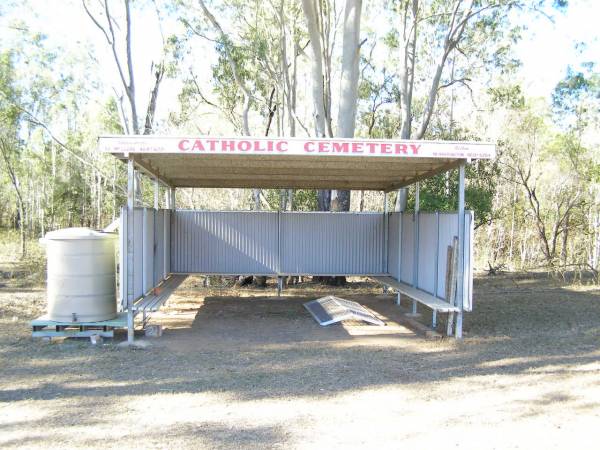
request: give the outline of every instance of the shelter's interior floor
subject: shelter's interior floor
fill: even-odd
[[[321,341],[346,341],[359,344],[379,340],[387,341],[395,337],[414,338],[414,333],[403,322],[403,314],[407,311],[395,305],[395,294],[382,294],[382,288],[367,283],[354,281],[346,287],[332,287],[310,282],[285,287],[279,298],[275,286],[270,283],[266,288],[246,287],[239,288],[223,287],[203,287],[203,277],[189,277],[174,293],[161,311],[152,316],[151,323],[163,324],[164,336],[156,341],[175,349],[201,344],[213,348],[225,348],[261,345],[274,345]],[[303,306],[305,302],[331,294],[361,303],[387,324],[382,327],[356,321],[348,321],[323,327],[318,324]]]

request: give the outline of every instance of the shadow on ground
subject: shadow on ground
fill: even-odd
[[[5,362],[0,369],[0,405],[23,400],[79,399],[77,410],[58,411],[50,418],[40,419],[40,425],[64,424],[70,414],[83,425],[104,419],[93,412],[100,406],[115,405],[119,398],[165,394],[217,394],[241,400],[293,398],[329,398],[341,393],[358,392],[365,389],[398,386],[418,390],[455,380],[474,380],[486,376],[529,374],[545,377],[560,375],[599,360],[600,294],[598,290],[576,291],[553,280],[499,277],[476,280],[475,311],[466,318],[466,339],[459,343],[451,339],[433,341],[420,338],[402,327],[392,296],[377,296],[373,287],[370,293],[344,294],[351,299],[360,300],[387,320],[400,323],[391,334],[388,330],[360,335],[340,325],[324,328],[315,323],[302,306],[303,302],[316,297],[297,296],[302,291],[291,289],[290,296],[283,299],[262,296],[253,298],[232,297],[231,292],[205,297],[196,313],[189,305],[203,294],[197,288],[183,286],[181,294],[181,314],[192,314],[191,322],[187,326],[168,328],[164,336],[145,349],[124,348],[111,344],[92,348],[87,341],[69,340],[50,344],[30,340],[25,324],[8,324],[0,341],[0,358]],[[279,443],[286,436],[282,430],[257,427],[224,430],[204,424],[202,435],[210,448],[211,435],[221,443],[239,438],[236,433],[247,435],[249,444]],[[558,393],[538,401],[569,402],[568,393]],[[194,426],[171,431],[177,434],[196,433]],[[3,428],[20,426],[12,421]],[[31,428],[36,423],[25,420]],[[26,446],[29,442],[11,443]]]

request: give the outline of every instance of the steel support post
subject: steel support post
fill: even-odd
[[[415,198],[413,232],[414,243],[413,260],[413,287],[418,288],[418,275],[419,253],[419,222],[420,200],[420,184],[417,180],[415,187]],[[413,299],[412,306],[412,314],[417,316],[417,301]]]
[[[278,278],[277,280],[278,296],[281,296],[281,292],[283,288],[283,279],[280,275],[282,268],[282,243],[281,220],[282,216],[281,207],[281,202],[280,207],[277,213],[277,268]]]
[[[133,160],[129,158],[127,169],[127,259],[126,287],[125,291],[127,294],[127,329],[128,343],[131,344],[134,342],[134,335],[135,327],[133,311],[134,281],[134,245],[133,241],[134,237],[134,218],[135,196],[135,169]]]
[[[167,278],[169,270],[168,269],[169,266],[168,261],[170,257],[170,238],[171,240],[170,231],[170,212],[165,211],[163,216],[164,220],[163,225],[163,243],[164,241],[163,250],[163,279]],[[166,244],[169,243],[169,245]]]
[[[439,253],[440,237],[440,216],[439,211],[435,211],[436,231],[436,238],[435,257],[434,280],[434,296],[439,297],[438,294],[439,284],[438,280],[439,276],[439,257],[440,251]]]
[[[465,163],[463,160],[459,167],[458,203],[458,265],[457,276],[456,305],[459,311],[456,315],[456,324],[455,335],[457,339],[462,339],[464,289],[464,272],[465,250]]]
[[[383,222],[384,232],[383,234],[384,238],[383,245],[383,249],[382,256],[383,254],[382,269],[382,273],[389,273],[389,268],[388,270],[389,262],[388,244],[389,240],[389,231],[388,198],[388,193],[384,193],[383,206]],[[388,286],[384,284],[383,288],[383,292],[385,295],[388,291]]]
[[[400,204],[398,210],[398,254],[397,277],[397,281],[401,282],[402,264],[402,252],[403,230],[403,219],[404,211],[403,206],[404,205]],[[399,307],[401,304],[401,294],[398,290],[396,302]],[[399,196],[401,191],[398,191]],[[400,201],[396,203],[401,203]]]

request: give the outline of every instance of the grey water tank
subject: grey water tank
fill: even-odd
[[[117,315],[115,289],[115,234],[99,232],[88,228],[67,228],[47,233],[40,241],[47,248],[47,281],[48,319],[60,322],[93,322],[113,319]]]

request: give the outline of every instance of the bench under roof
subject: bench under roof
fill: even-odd
[[[391,191],[454,168],[468,160],[477,159],[492,159],[495,155],[495,148],[492,144],[476,142],[421,141],[323,138],[269,138],[192,136],[176,137],[152,136],[104,136],[99,138],[100,152],[109,153],[122,160],[133,160],[138,168],[170,187],[219,188],[273,188],[373,190]]]

